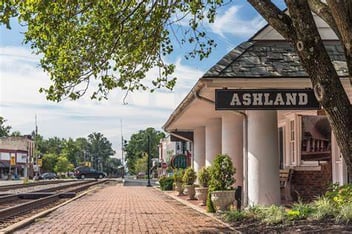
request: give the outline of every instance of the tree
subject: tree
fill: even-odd
[[[135,165],[135,171],[136,173],[141,172],[146,173],[147,175],[148,170],[147,172],[147,167],[148,155],[146,154],[145,153],[142,157],[137,159]]]
[[[247,0],[268,22],[271,26],[275,29],[286,39],[291,42],[300,58],[302,64],[309,76],[317,99],[326,112],[339,146],[348,168],[349,173],[352,174],[352,106],[325,48],[314,21],[312,11],[325,20],[334,31],[340,40],[344,51],[350,80],[352,85],[352,1],[348,0],[329,0],[325,1],[319,0],[286,0],[289,15],[278,8],[275,4],[268,0]]]
[[[11,126],[6,126],[5,124],[6,120],[1,116],[0,117],[0,137],[9,136],[11,128]]]
[[[44,154],[42,158],[42,170],[45,171],[54,171],[55,166],[58,160],[58,155],[51,153],[47,153],[49,154]]]
[[[197,56],[201,59],[208,56],[215,44],[200,27],[205,19],[213,23],[217,8],[226,3],[222,0],[196,1],[181,1],[177,0],[163,1],[146,0],[142,1],[89,1],[85,0],[69,1],[31,1],[5,0],[0,3],[0,22],[10,28],[10,17],[16,17],[29,26],[25,36],[25,42],[30,43],[35,52],[44,54],[40,64],[49,74],[53,84],[48,88],[42,90],[49,100],[59,101],[65,97],[76,99],[84,95],[88,89],[91,79],[96,79],[100,82],[90,98],[107,98],[109,91],[117,87],[130,91],[142,89],[165,87],[172,88],[176,81],[170,77],[175,67],[164,63],[163,56],[170,54],[173,50],[172,38],[174,25],[181,19],[188,19],[189,29],[180,41],[182,43],[188,42],[195,43],[194,50],[189,53],[192,58]],[[352,70],[352,9],[350,0],[286,0],[289,16],[269,0],[247,0],[281,35],[293,44],[302,63],[311,80],[317,99],[326,112],[349,171],[352,175],[352,106],[325,49],[314,22],[311,11],[315,12],[330,25],[340,39],[345,54],[348,71],[351,78]],[[146,73],[154,67],[160,67],[160,75],[153,80],[151,87],[142,82]]]
[[[79,147],[79,146],[72,138],[68,138],[70,139],[64,141],[63,146],[62,153],[66,156],[70,163],[71,163],[76,166],[78,165],[78,160],[81,150]]]
[[[126,151],[126,158],[128,170],[133,174],[138,172],[140,171],[136,171],[136,164],[137,160],[142,158],[148,151],[148,135],[150,138],[150,157],[153,158],[157,158],[158,156],[158,147],[160,140],[161,139],[165,137],[165,133],[158,131],[153,128],[148,128],[145,130],[140,130],[139,132],[132,135],[125,149]]]
[[[73,164],[71,164],[65,155],[60,155],[57,160],[56,164],[54,168],[54,171],[58,173],[65,173],[73,170]]]
[[[97,168],[101,167],[106,168],[109,157],[115,154],[115,152],[112,148],[112,144],[108,141],[106,137],[102,136],[104,135],[100,133],[93,133],[88,136],[89,148],[89,153],[91,157],[92,161],[93,167]]]
[[[176,18],[179,12],[190,15],[189,24],[192,30],[186,31],[188,38],[183,38],[182,42],[197,42],[195,52],[190,52],[191,57],[197,54],[202,58],[208,55],[214,44],[213,40],[202,41],[206,36],[205,32],[197,30],[198,21],[207,18],[213,22],[216,8],[222,4],[221,0],[203,2],[199,1],[181,1],[177,0],[165,1],[146,0],[140,1],[89,1],[85,0],[71,1],[31,1],[5,0],[0,3],[0,22],[10,28],[10,17],[16,17],[28,27],[25,33],[25,42],[30,43],[33,50],[44,55],[41,61],[42,68],[48,73],[53,84],[48,88],[43,88],[40,92],[45,92],[49,100],[59,101],[66,97],[77,99],[86,93],[92,79],[99,80],[97,88],[92,94],[91,98],[106,98],[109,91],[117,87],[130,91],[141,89],[154,89],[162,87],[172,89],[175,84],[175,78],[169,76],[174,70],[174,65],[165,63],[162,58],[173,51],[171,39],[173,29],[169,26],[185,17]],[[159,68],[159,76],[154,78],[150,85],[142,82],[148,71],[155,67]]]

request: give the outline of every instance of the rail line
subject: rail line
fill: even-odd
[[[7,224],[13,223],[15,219],[18,219],[18,217],[24,216],[29,213],[33,212],[34,210],[46,208],[48,206],[58,203],[60,199],[65,200],[61,198],[73,197],[77,193],[85,190],[92,186],[103,183],[107,182],[109,180],[106,179],[102,180],[87,180],[72,184],[67,184],[53,188],[44,189],[33,192],[22,194],[17,194],[9,195],[7,202],[11,201],[7,208],[0,209],[0,227],[7,226]],[[17,204],[23,196],[31,199],[22,200],[22,204]],[[2,202],[6,202],[5,198],[1,197],[0,200],[3,199]],[[40,197],[39,199],[33,200],[36,197]]]

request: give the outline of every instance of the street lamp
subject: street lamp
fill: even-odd
[[[150,160],[150,137],[148,134],[147,138],[148,136],[147,140],[148,138],[147,144],[148,144],[147,148],[148,150],[147,165],[147,176],[148,180],[147,187],[152,187],[152,186],[150,182],[150,162],[149,164]]]

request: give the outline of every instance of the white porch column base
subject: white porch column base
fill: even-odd
[[[194,154],[193,152],[194,158],[193,167],[196,172],[198,172],[200,168],[204,167],[205,165],[205,127],[203,126],[204,127],[199,127],[195,129],[194,130],[194,134],[193,139],[194,144],[193,148],[194,150]]]
[[[222,116],[222,153],[229,155],[232,160],[233,164],[236,169],[235,180],[236,178],[235,186],[243,186],[243,117],[231,112],[225,112]]]
[[[215,158],[217,154],[221,153],[221,119],[211,119],[207,121],[205,129],[205,166],[210,166]]]
[[[277,116],[276,111],[247,111],[248,119],[248,205],[255,205],[259,204],[263,205],[280,204],[281,202],[280,194],[279,171],[278,137]]]

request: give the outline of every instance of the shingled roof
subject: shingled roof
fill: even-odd
[[[293,78],[306,77],[308,76],[301,64],[299,58],[291,44],[286,41],[248,41],[239,45],[222,58],[220,61],[204,74],[202,78],[266,78]],[[331,58],[339,76],[348,76],[344,53],[339,41],[329,41],[324,43],[330,58]]]

